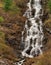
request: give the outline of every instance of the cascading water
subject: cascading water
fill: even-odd
[[[43,26],[42,19],[43,13],[42,6],[40,2],[42,1],[40,0],[29,0],[29,3],[28,1],[27,6],[28,8],[23,16],[27,17],[27,21],[26,19],[24,30],[22,32],[22,37],[21,41],[22,39],[22,43],[24,46],[24,50],[20,53],[22,53],[22,57],[24,57],[18,62],[14,63],[14,65],[23,65],[23,63],[25,60],[24,55],[26,57],[33,58],[35,56],[42,54],[42,52],[43,42],[42,44],[44,36],[43,30]]]
[[[29,0],[29,2],[27,4],[28,9],[26,10],[25,14],[23,16],[26,16],[27,18],[26,22],[25,22],[25,27],[24,27],[24,30],[22,31],[22,39],[21,40],[22,40],[22,42],[24,44],[24,50],[22,51],[22,55],[23,57],[25,56],[25,57],[33,58],[35,56],[39,55],[39,54],[42,54],[42,47],[43,47],[42,41],[43,43],[44,33],[43,33],[43,23],[42,23],[42,19],[41,18],[43,15],[42,7],[40,2],[41,2],[41,0]],[[25,60],[25,59],[22,60],[18,62],[15,65],[22,65]],[[29,25],[28,25],[29,22]],[[25,33],[26,33],[26,34]],[[25,34],[25,35],[24,35]]]
[[[22,43],[26,44],[25,45],[23,52],[22,50],[22,55],[26,57],[33,58],[36,54],[36,56],[40,54],[42,54],[42,49],[41,48],[43,47],[42,43],[44,35],[43,32],[43,27],[42,29],[43,25],[41,17],[43,14],[42,7],[40,2],[42,1],[40,0],[30,0],[27,4],[27,6],[28,8],[23,16],[26,16],[27,18],[26,22],[25,23],[25,27],[23,32],[22,30]],[[26,30],[26,35],[24,39],[24,35],[23,35],[25,32]],[[35,14],[31,14],[34,13],[33,11],[33,9],[35,12]],[[29,23],[32,25],[28,26],[28,24]],[[26,52],[29,50],[29,53]],[[23,41],[24,41],[24,42],[23,43]],[[31,48],[31,49],[30,50],[30,48]]]

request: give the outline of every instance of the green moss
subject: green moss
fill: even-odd
[[[0,18],[0,23],[4,21],[4,19],[1,15]]]

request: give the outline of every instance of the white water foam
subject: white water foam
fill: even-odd
[[[40,3],[41,0],[31,0],[27,4],[28,9],[26,10],[25,14],[23,16],[27,17],[27,19],[25,23],[25,28],[24,28],[24,31],[22,31],[22,44],[24,40],[24,44],[25,44],[24,50],[22,51],[22,55],[26,57],[33,58],[34,57],[34,55],[42,54],[42,49],[41,48],[43,47],[43,44],[42,45],[43,37],[44,37],[43,29],[42,26],[43,26],[43,24],[41,19],[40,16],[42,16],[44,14],[42,13],[43,11],[41,11],[42,7]],[[33,15],[33,17],[32,17],[32,9],[35,9],[35,15]],[[24,32],[26,30],[26,36],[25,39],[24,39],[24,36],[23,36]],[[31,23],[31,26],[29,27],[27,23],[28,23],[28,19],[30,22],[29,23]],[[27,52],[30,49],[30,47],[32,47],[30,51],[29,54]],[[33,4],[31,3],[33,1],[34,3]],[[38,19],[38,23],[36,21]],[[40,12],[42,12],[40,13]],[[39,25],[38,24],[39,23]],[[38,28],[39,27],[39,28]],[[32,41],[31,40],[32,40]],[[31,41],[31,42],[30,41]]]

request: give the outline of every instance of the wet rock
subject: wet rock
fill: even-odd
[[[34,17],[35,13],[35,9],[32,9],[32,17]]]
[[[47,19],[48,21],[49,15],[48,17],[48,12],[45,11],[42,17],[42,21],[45,21]]]

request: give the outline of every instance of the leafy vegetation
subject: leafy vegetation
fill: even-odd
[[[51,14],[51,0],[49,0],[47,6],[48,4],[48,7]]]
[[[5,3],[4,7],[5,11],[11,10],[10,9],[12,4],[12,0],[4,0],[4,5]]]
[[[0,18],[0,23],[4,21],[4,19],[1,15]]]
[[[21,13],[21,9],[19,7],[14,4],[14,5],[11,6],[11,11],[15,13],[20,14]]]

